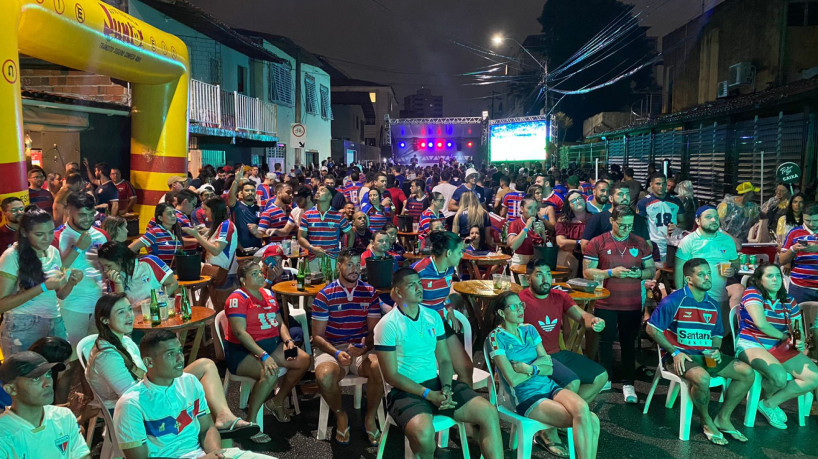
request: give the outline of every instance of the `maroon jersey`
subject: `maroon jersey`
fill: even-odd
[[[622,266],[627,268],[638,267],[643,267],[645,262],[652,260],[652,246],[640,237],[631,233],[625,241],[616,241],[610,231],[592,239],[585,247],[584,254],[586,260],[597,261],[597,269],[606,270]],[[636,278],[619,278],[612,277],[604,279],[604,287],[611,292],[610,298],[596,301],[595,308],[619,311],[626,311],[641,310],[643,302],[643,290],[641,280]]]

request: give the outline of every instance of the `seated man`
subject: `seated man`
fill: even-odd
[[[15,458],[21,457],[56,458],[90,458],[90,451],[80,432],[76,417],[68,408],[53,406],[54,395],[52,371],[66,368],[62,363],[48,363],[44,357],[32,351],[24,351],[7,357],[0,369],[0,379],[3,383],[3,389],[11,396],[12,404],[0,416],[0,457]]]
[[[380,434],[375,417],[384,391],[376,356],[370,352],[373,346],[372,333],[381,316],[380,307],[375,288],[360,280],[361,257],[355,250],[346,248],[341,251],[337,260],[339,278],[326,286],[316,295],[312,309],[312,341],[315,351],[315,374],[321,394],[335,414],[337,423],[335,438],[337,443],[344,445],[349,443],[350,437],[348,417],[342,408],[340,389],[338,383],[347,373],[368,378],[367,391],[367,409],[364,426],[369,443],[373,446],[378,445]]]
[[[268,458],[269,456],[240,450],[236,448],[221,449],[221,436],[212,421],[202,385],[193,374],[184,373],[184,356],[182,346],[174,333],[167,330],[160,330],[145,335],[140,344],[140,353],[147,370],[145,378],[125,393],[118,401],[114,413],[114,423],[121,449],[126,459],[136,459],[155,457],[257,458]]]
[[[717,445],[728,444],[725,434],[742,443],[749,441],[731,422],[732,412],[746,395],[754,380],[754,372],[746,363],[720,352],[724,328],[719,316],[719,303],[707,292],[712,288],[711,271],[708,261],[702,258],[692,258],[684,263],[683,270],[685,287],[674,292],[663,299],[649,319],[647,331],[653,340],[663,349],[662,363],[668,370],[686,379],[690,388],[690,395],[695,409],[700,415],[704,433],[708,440]],[[710,398],[710,379],[713,375],[732,379],[721,409],[715,418],[711,418],[708,409]]]
[[[576,393],[588,403],[592,402],[608,383],[608,374],[601,365],[582,355],[571,351],[560,349],[559,336],[563,327],[562,318],[567,316],[574,322],[582,322],[586,328],[599,333],[605,328],[605,321],[581,309],[569,295],[563,291],[551,289],[553,281],[550,268],[544,259],[530,260],[525,267],[529,286],[520,292],[519,297],[525,304],[525,322],[535,325],[547,353],[552,356],[553,366],[552,379],[560,386]]]
[[[361,264],[365,265],[367,259],[371,257],[374,258],[383,258],[391,255],[393,259],[393,272],[397,270],[399,266],[396,258],[389,253],[390,244],[391,240],[388,234],[385,230],[380,230],[375,233],[372,240],[365,251],[360,256]]]
[[[388,396],[389,414],[404,431],[416,456],[422,458],[433,458],[436,444],[432,421],[433,415],[442,414],[464,422],[476,424],[479,428],[478,439],[483,456],[489,459],[504,457],[497,411],[485,398],[481,397],[464,383],[453,379],[454,372],[446,343],[446,337],[441,316],[430,308],[420,306],[423,296],[423,290],[419,274],[410,268],[403,268],[394,273],[392,294],[397,306],[382,318],[375,328],[374,344],[379,363],[385,380],[393,387]]]

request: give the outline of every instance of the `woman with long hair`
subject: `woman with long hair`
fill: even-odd
[[[491,224],[488,214],[482,206],[476,193],[469,191],[462,194],[459,204],[459,208],[454,217],[452,231],[457,234],[462,238],[468,237],[469,231],[472,226],[479,226],[483,235],[483,240],[487,241],[491,241]]]
[[[532,185],[527,188],[524,198],[533,198],[539,205],[539,210],[538,215],[542,220],[546,228],[553,231],[555,229],[556,219],[556,213],[555,208],[551,205],[544,204],[548,196],[544,195],[542,186],[536,185]]]
[[[146,248],[149,253],[156,256],[166,264],[172,266],[173,260],[177,250],[182,250],[184,247],[181,228],[177,218],[176,209],[169,203],[161,203],[156,206],[154,216],[156,224],[155,226],[147,228],[145,233],[138,239],[134,240],[129,247],[134,253],[138,253],[142,248]]]
[[[803,211],[806,204],[804,194],[799,192],[795,194],[790,198],[787,206],[784,215],[780,216],[777,222],[776,231],[776,236],[780,244],[783,244],[789,231],[796,227],[803,225]]]
[[[581,265],[583,257],[580,242],[586,223],[590,217],[590,213],[587,211],[585,197],[577,190],[570,190],[566,196],[566,203],[563,214],[559,217],[556,226],[556,238],[557,244],[560,250],[558,255],[557,264],[562,266],[566,266],[570,268],[570,278],[576,277],[578,270]]]
[[[228,297],[225,307],[229,325],[225,330],[224,350],[227,367],[233,374],[257,379],[250,393],[247,411],[248,419],[255,419],[262,407],[273,414],[279,422],[289,422],[291,418],[284,409],[283,403],[295,384],[303,377],[310,365],[310,357],[302,350],[296,346],[282,317],[274,294],[264,287],[265,279],[261,266],[252,260],[246,260],[239,264],[237,275],[241,286]],[[282,366],[288,370],[279,382],[278,369]],[[270,399],[277,385],[280,390]],[[288,354],[294,350],[295,355],[285,356],[285,350]]]
[[[67,339],[67,334],[57,301],[66,297],[83,277],[82,271],[72,269],[69,273],[63,273],[60,252],[51,244],[54,239],[54,223],[51,215],[44,211],[34,208],[26,211],[20,220],[17,243],[8,248],[0,257],[0,313],[4,314],[0,328],[0,346],[4,355],[8,356],[27,349],[37,340],[46,336],[54,336]]]
[[[129,335],[133,332],[134,316],[133,309],[125,293],[110,293],[102,296],[97,302],[95,308],[95,319],[98,335],[90,353],[85,373],[89,383],[102,400],[106,409],[113,411],[117,401],[125,392],[144,378],[146,371],[138,346]],[[215,426],[222,432],[234,432],[249,436],[259,432],[258,426],[242,420],[231,412],[227,404],[222,384],[217,367],[210,359],[201,358],[184,368],[184,372],[196,376],[202,384]]]
[[[381,191],[376,188],[371,188],[368,193],[369,195],[369,202],[364,204],[361,209],[368,217],[370,222],[369,227],[370,231],[374,234],[378,231],[382,230],[385,224],[392,221],[393,209],[390,198],[381,199]]]
[[[162,260],[155,256],[149,255],[138,259],[135,253],[122,243],[116,242],[107,242],[98,249],[98,259],[104,270],[104,275],[108,283],[109,291],[117,293],[125,293],[131,303],[135,305],[151,298],[151,290],[158,290],[163,289],[170,298],[178,288],[178,284],[171,270]]]
[[[422,241],[427,237],[430,231],[430,225],[433,220],[439,220],[443,221],[445,226],[445,217],[442,212],[444,206],[446,201],[445,196],[439,192],[432,192],[430,195],[430,206],[422,212],[420,217],[418,235],[419,240]]]
[[[123,243],[127,241],[128,231],[127,226],[127,222],[123,217],[117,216],[108,216],[101,222],[101,230],[107,234],[110,241],[123,242]]]
[[[739,328],[736,349],[737,356],[755,369],[762,377],[762,383],[767,398],[758,403],[758,410],[774,428],[786,429],[786,415],[778,405],[818,388],[818,366],[804,354],[806,334],[802,312],[794,298],[788,294],[783,284],[782,274],[778,265],[763,263],[758,267],[750,278],[738,311]],[[793,343],[793,332],[796,328],[795,321],[799,322],[797,328],[802,338]],[[793,379],[788,381],[787,375],[791,375]]]
[[[572,427],[577,458],[596,458],[600,427],[598,418],[579,395],[569,390],[565,390],[549,377],[553,372],[553,363],[543,346],[541,338],[534,325],[524,323],[526,305],[515,292],[508,291],[500,294],[495,300],[494,310],[501,323],[489,336],[490,347],[489,352],[492,362],[501,375],[501,383],[510,395],[518,414],[560,428]],[[557,435],[556,429],[548,429],[536,437],[536,442],[553,455],[560,457],[568,457],[568,451]]]

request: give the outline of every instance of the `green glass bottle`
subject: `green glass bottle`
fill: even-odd
[[[304,291],[305,289],[306,271],[305,267],[307,263],[306,259],[300,261],[300,265],[296,277],[296,283],[298,291]]]
[[[182,308],[182,315],[181,317],[183,322],[186,322],[190,320],[192,315],[192,311],[191,304],[189,300],[188,293],[185,289],[182,289],[182,305],[181,310]]]
[[[159,304],[156,290],[152,288],[151,293],[151,300],[150,307],[151,323],[153,327],[157,326],[161,324],[161,320]]]

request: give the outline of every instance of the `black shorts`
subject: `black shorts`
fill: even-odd
[[[423,414],[453,416],[454,409],[441,410],[429,401],[417,395],[411,394],[393,387],[387,397],[387,409],[389,414],[396,423],[404,430],[411,419],[418,415]],[[454,379],[452,383],[453,399],[458,409],[474,398],[479,397],[468,385]],[[439,379],[437,378],[420,383],[420,385],[432,390],[440,390],[442,386]]]
[[[574,381],[579,380],[580,384],[590,384],[594,382],[599,375],[605,373],[605,368],[596,362],[580,354],[567,350],[563,350],[551,355],[553,366],[553,373],[551,377],[560,387],[565,387]]]
[[[225,340],[223,341],[225,354],[225,358],[228,370],[235,375],[240,364],[248,355],[253,355],[241,344],[236,344]],[[272,357],[273,354],[281,342],[280,337],[275,337],[258,341],[255,343],[258,345]]]

